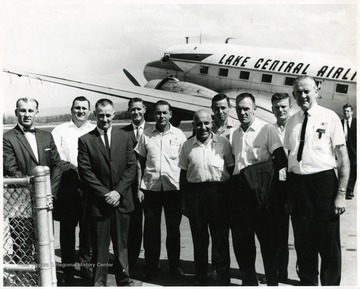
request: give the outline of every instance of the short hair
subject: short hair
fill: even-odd
[[[229,107],[230,107],[230,100],[229,98],[226,94],[222,93],[218,93],[220,94],[216,94],[212,99],[212,103],[211,107],[213,107],[215,103],[224,99],[226,99]]]
[[[300,81],[304,79],[308,79],[312,80],[317,88],[318,88],[318,85],[314,77],[313,77],[309,75],[302,75],[298,77],[294,80],[293,85],[293,87]]]
[[[169,107],[169,111],[172,111],[172,107],[171,106],[167,101],[163,100],[160,100],[155,103],[155,108],[158,106],[163,105],[167,105]]]
[[[288,93],[274,93],[276,94],[272,95],[271,99],[271,103],[274,103],[272,102],[282,100],[284,99],[288,99],[289,101],[290,106],[291,104],[291,99]]]
[[[82,101],[80,102],[87,101],[88,103],[88,107],[90,110],[90,101],[84,96],[79,96],[75,98],[72,103],[72,107],[70,108],[74,108],[74,105],[76,101]]]
[[[236,98],[236,104],[240,101],[244,99],[245,98],[250,98],[255,105],[255,97],[250,93],[246,92],[244,93],[239,94]]]
[[[350,108],[352,112],[353,110],[353,106],[349,104],[346,104],[343,106],[343,110],[347,109],[345,108]]]
[[[138,97],[133,97],[135,98],[131,98],[128,102],[128,108],[130,108],[130,107],[133,103],[140,102],[143,104],[144,107],[146,105],[144,104],[142,99]]]
[[[109,104],[109,106],[110,104],[113,108],[114,106],[113,102],[109,99],[104,98],[99,100],[98,100],[95,105],[95,109],[99,106],[105,106]]]
[[[25,97],[23,98],[19,98],[16,103],[16,108],[18,108],[19,102],[22,101],[26,103],[31,102],[35,102],[36,104],[36,109],[38,109],[39,105],[38,101],[36,99],[32,98]]]

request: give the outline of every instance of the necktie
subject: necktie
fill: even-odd
[[[304,120],[302,126],[300,138],[300,143],[298,152],[297,157],[297,161],[299,161],[300,162],[302,158],[302,154],[304,146],[305,138],[306,127],[308,119],[308,114],[305,110],[304,115]]]
[[[35,128],[25,128],[24,126],[23,131],[26,132],[35,133]]]
[[[348,141],[348,136],[350,128],[349,126],[349,122],[350,121],[346,120],[346,134],[345,132],[346,141]]]
[[[108,154],[109,158],[110,156],[110,148],[108,135],[107,130],[104,130],[104,137],[106,150]]]
[[[136,139],[138,142],[139,138],[139,126],[137,126],[136,129]]]

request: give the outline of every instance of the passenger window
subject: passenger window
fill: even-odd
[[[348,92],[348,87],[350,86],[343,84],[337,84],[336,87],[336,92],[338,93],[342,93],[347,94]]]
[[[272,75],[267,74],[263,74],[262,76],[262,80],[260,81],[267,83],[271,83],[272,81]]]
[[[250,72],[246,71],[240,71],[240,75],[239,78],[242,79],[248,80],[250,75]]]
[[[200,66],[200,74],[208,74],[208,71],[209,67],[207,66]]]
[[[220,68],[219,72],[219,76],[227,77],[228,75],[228,69],[222,68]]]
[[[293,84],[295,80],[295,78],[293,77],[286,77],[285,80],[285,85],[288,86],[293,86]]]

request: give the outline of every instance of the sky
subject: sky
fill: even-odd
[[[2,68],[46,74],[110,86],[123,85],[132,85],[121,70],[126,67],[143,86],[147,82],[142,74],[145,64],[161,58],[166,48],[173,45],[185,43],[185,37],[190,36],[190,42],[198,43],[201,39],[202,43],[223,43],[227,37],[234,37],[231,43],[235,44],[300,50],[312,52],[336,54],[353,57],[356,53],[356,17],[359,12],[357,1],[336,0],[330,1],[315,0],[304,2],[292,0],[279,2],[273,1],[235,1],[220,1],[191,1],[134,1],[130,3],[125,1],[71,1],[65,0],[41,1],[37,0],[27,1],[0,1],[0,16],[2,20],[0,39]],[[27,96],[36,98],[40,104],[40,115],[56,113],[60,110],[69,112],[73,98],[79,95],[86,95],[93,104],[102,96],[73,89],[26,79],[1,73],[2,113],[13,115],[16,99]],[[116,103],[121,100],[113,99]]]

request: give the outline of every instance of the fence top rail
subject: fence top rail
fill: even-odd
[[[29,185],[32,177],[16,178],[11,178],[3,177],[3,185]]]

